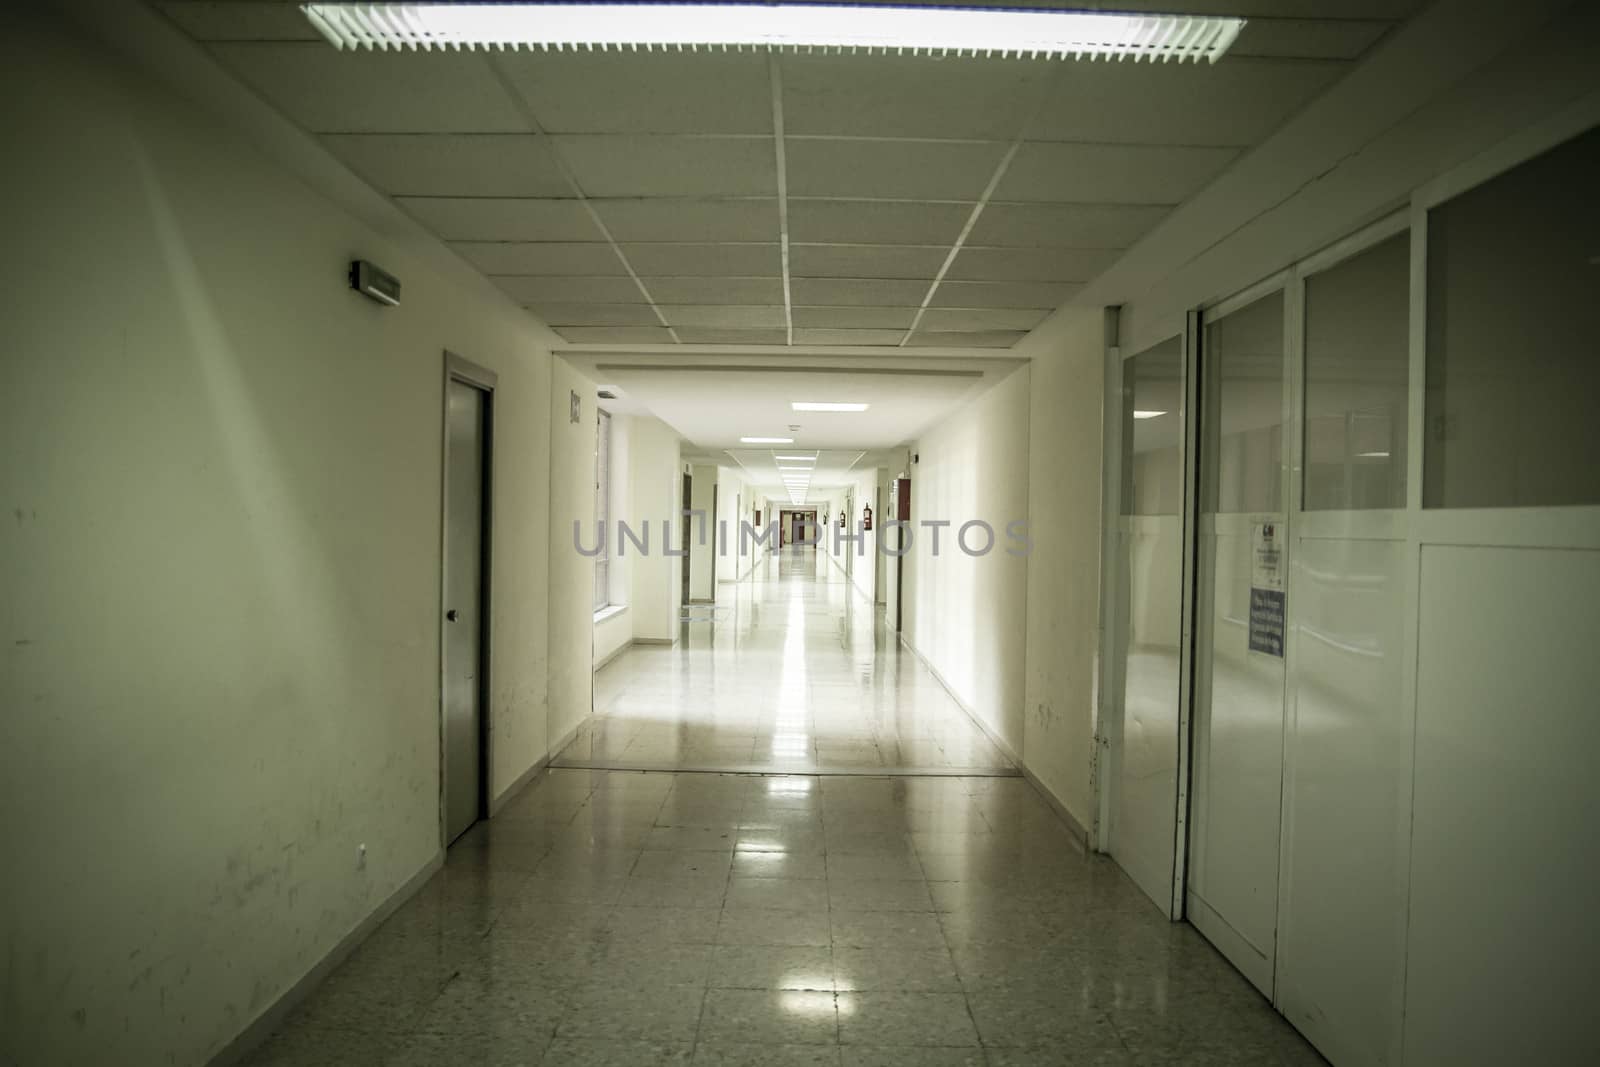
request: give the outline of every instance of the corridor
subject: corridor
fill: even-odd
[[[750,579],[726,586],[710,618],[687,622],[678,646],[634,648],[599,673],[594,725],[491,821],[479,823],[450,850],[443,869],[373,935],[249,1061],[257,1065],[365,1064],[720,1065],[1316,1064],[1323,1060],[1191,926],[1170,923],[1107,857],[1089,855],[1037,791],[999,756],[928,672],[884,634],[881,618],[815,550],[789,548],[762,561]],[[576,762],[740,769],[750,774],[584,769]]]
[[[562,766],[747,772],[916,773],[1003,775],[1019,773],[923,664],[885,630],[883,617],[823,551],[792,545],[763,557],[749,579],[724,585],[717,605],[688,605],[678,645],[634,645],[596,672],[594,714],[555,761]]]

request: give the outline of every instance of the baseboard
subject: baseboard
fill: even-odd
[[[1021,774],[1037,791],[1082,847],[1088,848],[1088,835],[1084,828],[1059,799],[1027,766],[1023,758],[964,702],[932,662],[902,632],[898,635],[902,645],[916,657],[929,671],[955,703],[962,709],[985,736],[1017,767]]]
[[[282,994],[235,1037],[208,1061],[209,1067],[230,1067],[241,1062],[279,1028],[290,1014],[391,915],[417,892],[443,865],[445,852],[441,849],[409,879],[362,920],[335,945],[333,949]]]
[[[638,645],[665,646],[670,646],[677,643],[677,638],[673,637],[635,637],[632,643]]]
[[[595,663],[593,670],[597,672],[629,649],[633,643],[637,643],[637,639],[630,639],[629,641],[622,644]]]
[[[489,802],[488,817],[492,819],[530,782],[549,765],[554,753],[547,752],[544,756],[537,760],[508,786]]]

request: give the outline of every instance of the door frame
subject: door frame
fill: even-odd
[[[492,732],[490,728],[491,708],[493,586],[494,436],[497,374],[445,349],[440,393],[441,437],[440,556],[438,626],[438,692],[439,766],[438,822],[441,850],[449,847],[447,814],[448,780],[446,709],[446,640],[449,474],[449,385],[457,381],[483,393],[483,473],[481,530],[479,622],[479,820],[489,818],[491,802]]]

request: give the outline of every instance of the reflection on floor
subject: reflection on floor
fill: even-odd
[[[541,777],[492,822],[480,823],[452,849],[444,869],[361,947],[260,1051],[253,1064],[833,1065],[1208,1064],[1316,1064],[1321,1060],[1189,926],[1169,924],[1109,860],[1085,854],[1028,782],[1020,778],[743,776],[556,769]]]
[[[884,630],[882,616],[830,559],[815,550],[789,548],[760,562],[753,578],[720,586],[717,607],[693,606],[676,646],[634,645],[596,674],[594,715],[556,761],[557,766],[764,772],[1015,774],[1015,768],[920,662]]]

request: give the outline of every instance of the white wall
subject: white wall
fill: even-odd
[[[1029,518],[1029,367],[1022,367],[923,435],[911,447],[921,458],[911,469],[914,545],[906,557],[904,637],[925,657],[960,701],[1012,750],[1020,753],[1024,740],[1024,673],[1028,591],[1028,559],[1008,553],[1007,522]],[[957,531],[964,522],[984,519],[995,529],[995,548],[985,556],[970,556],[957,547]],[[939,556],[932,555],[933,532],[920,524],[933,519],[952,523],[939,531]],[[981,548],[983,537],[976,529],[969,534],[969,544]]]
[[[549,402],[549,536],[547,541],[549,586],[548,627],[548,734],[551,745],[558,746],[593,709],[594,615],[594,560],[579,553],[574,542],[574,523],[581,523],[583,545],[592,546],[594,535],[594,465],[596,441],[596,386],[563,357],[552,361],[552,384]],[[579,398],[580,412],[577,422],[570,419],[570,397],[575,392]]]
[[[1,912],[9,967],[0,1008],[0,1060],[28,1064],[202,1062],[228,1042],[439,852],[439,633],[442,362],[446,348],[497,372],[491,790],[503,791],[547,752],[546,658],[551,411],[566,412],[565,379],[552,395],[547,335],[527,315],[422,239],[391,209],[383,232],[357,220],[200,111],[65,27],[22,14],[0,40],[0,93],[28,105],[0,114],[8,161],[0,218],[8,249],[0,277],[5,356],[0,361],[0,436],[5,452],[0,572],[7,629],[0,682],[0,829],[8,846]],[[371,257],[404,281],[404,305],[385,309],[346,288],[348,261]],[[205,106],[224,106],[221,82]]]
[[[633,641],[633,618],[631,613],[633,577],[637,556],[623,552],[618,522],[630,520],[634,419],[628,415],[611,414],[608,462],[609,475],[606,541],[608,557],[608,609],[595,614],[592,662],[598,666]],[[585,523],[584,543],[592,546],[595,535],[590,523]]]
[[[632,637],[637,641],[672,643],[678,635],[681,593],[681,557],[666,555],[661,523],[670,522],[674,540],[681,536],[680,503],[681,485],[680,440],[671,427],[650,416],[635,416],[629,419],[632,453],[630,500],[625,513],[636,530],[649,523],[649,556],[637,556],[630,544]]]
[[[1095,309],[1072,312],[1070,325],[1050,351],[1038,353],[1031,364],[1030,387],[1028,510],[1033,548],[1027,562],[1027,638],[1023,753],[1028,768],[1083,829],[1093,826],[1094,802],[1091,788],[1096,690],[1101,515],[1103,315]]]
[[[718,471],[715,465],[694,464],[691,469],[691,510],[703,512],[690,523],[690,599],[709,603],[715,599],[717,571],[714,504],[720,506],[719,494],[714,494],[718,479]]]

